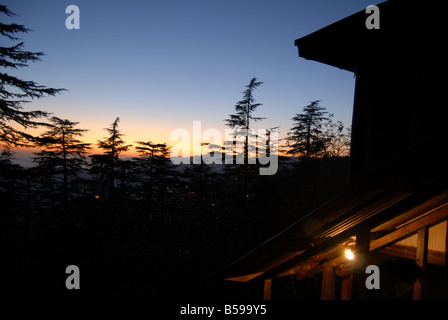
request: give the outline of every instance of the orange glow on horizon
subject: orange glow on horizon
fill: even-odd
[[[129,123],[120,123],[118,128],[123,135],[122,138],[126,145],[131,145],[129,150],[120,154],[121,157],[135,157],[140,156],[135,148],[137,145],[136,141],[141,141],[146,142],[151,141],[154,143],[165,143],[170,147],[175,147],[180,141],[175,140],[171,141],[171,133],[177,128],[164,126],[154,126],[150,129],[146,126],[136,124],[132,125]],[[88,129],[88,126],[84,126],[80,123],[76,128],[84,129],[88,130],[81,136],[77,137],[81,142],[90,143],[91,148],[88,154],[102,154],[103,150],[98,147],[98,141],[103,140],[107,138],[108,133],[104,128],[109,127],[106,125],[92,125],[93,129]],[[196,146],[192,143],[200,144],[193,141],[193,133],[190,127],[185,128],[190,135],[189,152],[182,156],[197,156],[210,153],[207,147]],[[32,157],[34,153],[39,152],[40,148],[11,148],[21,154],[26,154]],[[37,136],[48,130],[48,128],[40,128],[36,129],[28,129],[27,133]],[[288,156],[282,151],[280,146],[279,146],[278,156]],[[219,141],[202,141],[215,143],[219,145]],[[177,155],[182,157],[181,148]],[[202,134],[207,127],[203,127],[201,134]],[[224,141],[222,141],[222,146],[224,146]]]

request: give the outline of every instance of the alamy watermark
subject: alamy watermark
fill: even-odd
[[[366,268],[365,273],[370,275],[366,278],[365,284],[367,289],[369,290],[376,289],[376,290],[380,289],[380,270],[378,266],[374,265],[368,265]]]
[[[206,164],[222,164],[224,159],[224,164],[244,164],[247,157],[247,163],[251,165],[260,164],[259,175],[273,175],[277,172],[278,166],[278,129],[257,129],[257,132],[253,129],[226,129],[223,136],[222,132],[216,129],[210,128],[202,132],[202,126],[201,121],[193,121],[193,125],[192,136],[188,130],[179,128],[171,132],[170,140],[178,142],[173,147],[171,151],[170,157],[173,164],[201,164],[202,162]]]
[[[66,28],[70,30],[75,29],[80,29],[80,8],[76,5],[70,5],[66,7],[65,14],[71,14],[67,17],[65,22]],[[370,30],[375,29],[380,29],[380,11],[378,7],[374,5],[369,5],[365,10],[365,14],[371,14],[367,18],[365,22],[366,28]]]
[[[65,24],[66,28],[70,30],[75,29],[80,29],[80,11],[78,6],[74,5],[69,5],[68,7],[67,5],[65,12],[66,14],[70,14],[66,19]]]
[[[70,274],[67,278],[65,282],[66,288],[70,290],[75,289],[80,289],[80,271],[78,266],[74,265],[68,265],[66,269],[66,274]]]
[[[367,18],[365,22],[365,24],[366,28],[370,30],[375,29],[380,29],[380,11],[378,7],[374,5],[369,5],[365,10],[365,14],[370,14]]]

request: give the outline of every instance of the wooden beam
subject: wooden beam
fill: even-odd
[[[428,242],[428,229],[429,228],[425,227],[418,230],[417,247],[416,262],[419,267],[424,268],[427,262]],[[420,300],[423,298],[424,290],[423,284],[421,279],[417,279],[414,284],[414,288],[413,297],[414,300]]]
[[[265,279],[264,282],[264,290],[263,299],[266,300],[271,300],[272,283],[272,279]]]
[[[257,273],[251,274],[239,276],[234,277],[230,277],[223,279],[229,281],[242,282],[246,282],[263,274],[263,272],[259,272]]]
[[[287,240],[289,239],[275,241],[271,245],[272,250],[282,253],[284,252],[301,251],[306,250],[310,248],[315,246],[315,244],[316,240],[312,241],[314,240],[310,238],[306,238],[302,239],[295,239]]]
[[[395,244],[388,247],[381,249],[379,252],[386,254],[400,257],[412,260],[416,259],[416,247],[410,247],[400,246]],[[436,265],[445,266],[446,253],[444,252],[436,251],[432,250],[428,250],[427,254],[427,258],[431,263]]]
[[[426,214],[422,217],[413,221],[390,233],[382,237],[372,241],[370,245],[370,251],[376,250],[382,248],[416,233],[420,229],[432,225],[436,224],[444,220],[448,217],[448,209],[446,205],[444,205],[434,210],[429,214]]]
[[[322,273],[322,281],[321,294],[320,299],[323,300],[334,300],[335,298],[335,279],[333,266],[329,265],[326,265]]]

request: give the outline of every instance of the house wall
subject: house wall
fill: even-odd
[[[431,43],[427,48],[422,49],[414,43],[403,43],[399,46],[394,48],[385,48],[377,52],[378,56],[370,56],[368,60],[359,63],[356,72],[356,81],[354,105],[350,173],[350,181],[355,180],[390,159],[415,145],[439,130],[447,128],[448,110],[448,69],[445,60],[448,55],[445,48],[440,47],[443,43],[435,44]]]

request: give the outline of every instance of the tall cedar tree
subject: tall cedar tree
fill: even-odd
[[[168,207],[174,207],[173,203],[169,197],[173,194],[173,190],[176,186],[176,173],[173,165],[170,158],[171,147],[164,143],[159,147],[159,155],[155,159],[156,179],[157,197],[159,207],[159,211],[162,217],[165,217],[169,212]],[[172,217],[168,214],[168,220]]]
[[[69,185],[74,183],[74,180],[82,169],[86,159],[85,154],[90,150],[90,144],[82,142],[77,138],[82,136],[88,130],[75,128],[79,123],[65,119],[61,119],[53,116],[50,120],[51,128],[39,137],[39,144],[44,150],[40,151],[35,159],[41,168],[47,168],[47,174],[54,175],[62,175],[62,199],[65,210],[69,199]]]
[[[248,168],[249,146],[249,130],[251,127],[252,122],[256,122],[265,119],[261,117],[254,117],[253,114],[258,107],[262,105],[261,103],[255,103],[254,94],[255,89],[264,83],[256,80],[258,79],[253,77],[247,86],[246,84],[246,89],[243,93],[243,99],[237,102],[235,106],[236,114],[231,114],[229,119],[225,119],[226,125],[233,129],[236,129],[237,134],[245,133],[244,152],[244,199],[246,199],[248,194],[248,178],[249,173]]]
[[[16,146],[24,146],[35,140],[35,137],[25,132],[26,128],[34,128],[46,125],[44,122],[38,121],[38,119],[48,116],[48,113],[39,110],[33,111],[23,111],[23,105],[34,99],[38,99],[47,96],[53,96],[65,89],[58,89],[50,88],[40,85],[33,81],[22,80],[5,72],[0,72],[0,142],[7,145]],[[24,44],[16,35],[19,33],[27,33],[32,30],[26,28],[22,25],[13,23],[9,24],[0,23],[0,35],[7,38],[1,42],[4,46],[0,46],[0,67],[6,69],[15,69],[27,67],[29,62],[41,61],[42,52],[31,52],[23,50]],[[0,4],[0,13],[9,17],[16,16],[5,6]],[[4,45],[9,42],[10,46]]]
[[[294,122],[294,126],[288,134],[289,135],[287,139],[289,148],[288,153],[303,158],[305,163],[308,163],[311,157],[316,157],[324,148],[325,142],[322,137],[322,128],[325,121],[330,119],[327,117],[328,113],[325,107],[319,105],[320,100],[315,100],[303,108],[303,112],[295,115],[292,119]]]
[[[119,117],[117,117],[110,127],[104,129],[110,134],[103,141],[99,140],[98,143],[98,147],[103,150],[106,157],[109,182],[108,193],[109,202],[114,199],[116,169],[118,168],[119,156],[120,153],[128,150],[131,145],[126,145],[123,139],[122,140],[123,135],[118,129]]]
[[[156,168],[156,162],[157,158],[161,156],[162,149],[167,145],[161,144],[150,141],[145,142],[143,141],[136,141],[137,145],[135,148],[139,154],[139,157],[135,159],[136,162],[139,169],[140,179],[142,183],[143,193],[145,195],[146,209],[149,216],[152,216],[153,212],[155,178],[156,173],[157,175]]]

